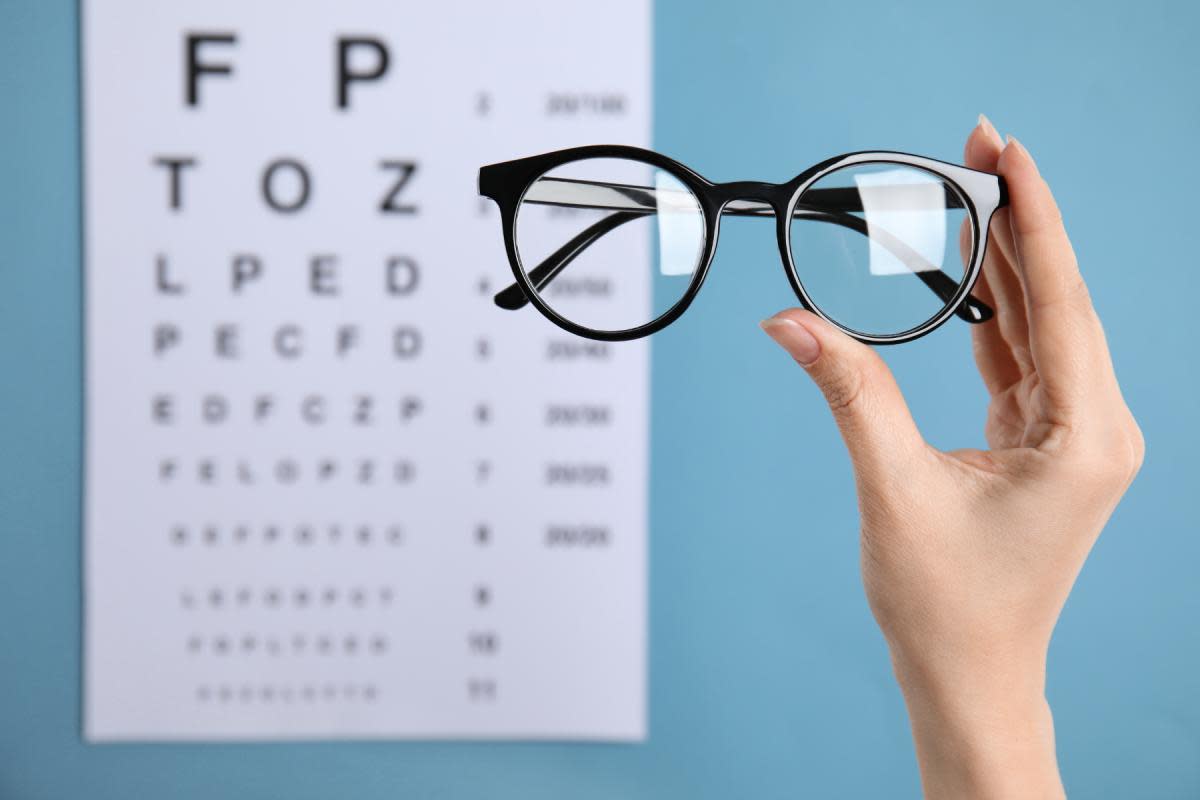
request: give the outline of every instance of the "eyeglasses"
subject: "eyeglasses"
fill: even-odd
[[[652,334],[678,319],[698,294],[715,252],[721,217],[774,218],[779,250],[787,277],[801,304],[861,341],[877,344],[905,343],[931,332],[953,315],[974,325],[991,319],[994,310],[970,294],[981,269],[991,215],[1009,202],[1002,177],[931,159],[897,152],[860,152],[830,158],[782,184],[745,181],[715,184],[665,155],[629,146],[601,145],[568,149],[487,166],[479,170],[479,191],[499,206],[506,250],[516,281],[494,296],[497,306],[515,311],[530,303],[559,327],[584,337],[607,341],[629,340]]]

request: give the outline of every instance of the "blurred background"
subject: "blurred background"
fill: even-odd
[[[0,0],[0,669],[0,798],[212,797],[916,797],[920,788],[904,708],[859,583],[855,501],[849,464],[823,402],[805,376],[757,329],[757,321],[793,302],[772,241],[755,225],[726,224],[706,288],[686,316],[654,339],[651,418],[649,737],[639,745],[391,742],[233,745],[85,745],[80,738],[80,535],[82,410],[78,9],[67,0]],[[898,149],[955,161],[980,111],[1028,146],[1055,191],[1109,339],[1126,396],[1146,435],[1146,465],[1095,548],[1060,621],[1052,647],[1048,685],[1065,784],[1072,797],[1200,798],[1200,527],[1195,504],[1200,433],[1193,311],[1200,282],[1193,232],[1200,167],[1193,153],[1200,126],[1198,7],[1189,3],[701,3],[659,0],[654,13],[654,145],[713,179],[781,181],[829,155],[861,149]],[[971,360],[967,328],[952,321],[928,338],[885,352],[927,437],[939,447],[980,446],[985,397]]]

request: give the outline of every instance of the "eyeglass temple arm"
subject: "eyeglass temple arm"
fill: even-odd
[[[536,289],[540,289],[551,281],[584,250],[597,239],[625,223],[643,216],[650,212],[632,211],[618,211],[593,223],[543,260],[539,265],[527,273],[527,277]],[[517,310],[528,304],[528,298],[520,285],[514,282],[495,295],[494,300],[497,306],[509,310]]]
[[[599,238],[625,223],[645,215],[650,212],[619,211],[603,218],[571,239],[527,274],[535,288],[540,289],[551,281],[584,250]],[[877,228],[872,232],[877,241],[911,267],[914,261],[921,262],[912,272],[945,302],[949,302],[959,287],[958,282],[941,270],[931,269],[921,256],[895,237]],[[849,214],[798,209],[797,216],[839,225],[865,235],[869,234],[866,222]],[[956,315],[969,323],[982,323],[993,317],[994,311],[987,305],[969,294],[955,311]],[[529,302],[520,285],[514,282],[496,295],[494,300],[499,307],[509,310],[518,310]],[[754,212],[727,212],[739,216],[762,216]]]
[[[874,234],[873,238],[904,262],[922,282],[945,302],[951,301],[960,284],[930,263],[899,239],[876,226],[869,228],[866,221],[841,210],[862,210],[860,196],[856,189],[817,189],[806,195],[822,202],[821,208],[806,204],[796,207],[795,216],[839,225],[864,235]],[[555,179],[556,183],[600,186],[617,194],[620,201],[635,203],[634,209],[617,211],[601,219],[574,237],[526,274],[538,290],[552,280],[585,249],[597,239],[625,223],[654,212],[657,203],[655,194],[647,188]],[[955,310],[955,314],[965,321],[974,324],[985,322],[994,316],[991,307],[968,294]],[[493,300],[499,307],[514,311],[523,307],[529,302],[521,286],[514,282],[498,293]],[[727,206],[724,213],[735,216],[762,216],[773,212],[769,209],[738,209]],[[556,202],[545,200],[532,200],[540,204],[595,208],[594,204],[568,200]],[[959,201],[947,187],[947,203]]]

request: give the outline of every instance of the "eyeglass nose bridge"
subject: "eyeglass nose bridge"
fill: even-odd
[[[785,214],[788,197],[785,188],[777,184],[757,181],[738,181],[715,185],[712,194],[718,212],[724,211],[729,204],[736,203],[746,208],[756,207],[760,208],[760,214],[768,210],[760,205],[765,205],[776,214]]]

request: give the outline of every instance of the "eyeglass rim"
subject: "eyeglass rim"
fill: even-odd
[[[982,250],[986,245],[986,237],[982,238],[979,217],[974,198],[966,193],[954,176],[913,160],[967,170],[968,168],[909,154],[888,153],[889,158],[877,158],[878,152],[865,151],[838,156],[838,162],[813,175],[798,188],[778,226],[777,235],[789,282],[801,301],[803,307],[860,341],[872,344],[898,344],[914,340],[931,332],[942,325],[952,316],[974,287],[982,264]],[[896,334],[876,334],[858,330],[828,314],[808,293],[799,275],[791,245],[791,221],[796,207],[807,191],[829,175],[847,168],[870,164],[897,164],[926,171],[942,179],[958,196],[967,214],[971,232],[971,257],[955,292],[939,310],[920,323]],[[903,161],[890,156],[905,155]]]
[[[713,183],[677,160],[658,152],[634,146],[609,144],[574,147],[485,166],[479,170],[478,193],[493,200],[499,208],[507,257],[515,280],[531,305],[559,328],[588,339],[613,342],[635,340],[656,333],[676,321],[693,302],[705,280],[716,251],[722,209],[728,202],[745,197],[744,191],[771,204],[777,215],[777,240],[786,275],[802,306],[859,341],[877,345],[900,344],[924,336],[944,324],[967,298],[978,279],[987,245],[987,226],[996,210],[1008,204],[1007,191],[1003,177],[940,160],[898,151],[858,151],[835,156],[813,165],[785,183],[775,184],[752,181]],[[645,163],[674,175],[697,199],[704,218],[705,241],[700,258],[689,285],[676,303],[649,322],[630,328],[613,331],[585,327],[563,316],[545,302],[529,280],[520,260],[516,229],[519,206],[533,183],[552,169],[571,162],[595,158],[621,158]],[[945,180],[959,194],[972,225],[972,258],[954,295],[939,311],[923,323],[896,334],[870,334],[858,331],[829,316],[813,302],[799,277],[791,252],[790,219],[802,195],[817,181],[840,168],[867,163],[889,163],[921,168]]]

